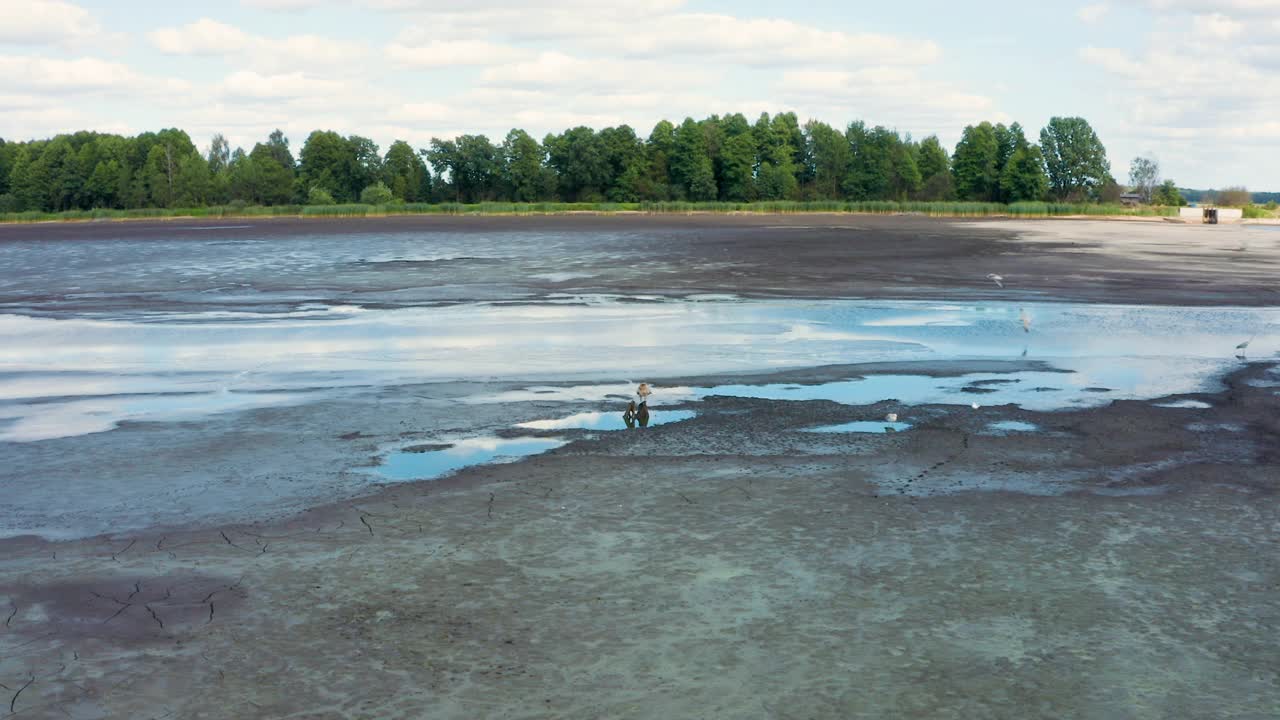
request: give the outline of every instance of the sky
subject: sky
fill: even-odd
[[[151,0],[0,0],[0,137],[18,141],[85,129],[131,134],[168,127],[184,128],[203,149],[216,132],[247,149],[280,127],[298,149],[313,129],[372,137],[384,149],[396,138],[424,148],[431,138],[481,132],[498,141],[514,126],[538,136],[583,124],[597,128],[627,123],[645,137],[659,119],[790,111],[840,127],[857,119],[921,137],[935,134],[951,148],[967,124],[1020,121],[1033,139],[1053,115],[1088,118],[1107,147],[1115,176],[1124,182],[1133,156],[1151,156],[1181,187],[1214,188],[1243,184],[1255,191],[1280,191],[1280,0],[1150,0],[1038,3],[1015,0],[878,3],[819,0],[791,4],[751,0],[225,0],[218,2],[158,2]]]

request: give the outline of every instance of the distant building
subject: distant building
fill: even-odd
[[[1123,206],[1133,207],[1142,204],[1143,200],[1143,196],[1137,193],[1124,193],[1120,195],[1120,201]]]
[[[1230,224],[1239,223],[1243,218],[1243,210],[1239,208],[1183,207],[1180,211],[1180,218],[1183,222],[1190,223],[1219,224]]]

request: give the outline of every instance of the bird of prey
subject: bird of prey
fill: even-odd
[[[1003,282],[1004,278],[997,274],[992,273],[987,275],[987,279],[993,281],[999,288],[1003,288]]]

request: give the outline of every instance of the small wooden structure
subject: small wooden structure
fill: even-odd
[[[1243,218],[1243,210],[1239,208],[1195,207],[1182,207],[1180,211],[1180,219],[1185,223],[1220,224],[1232,224],[1239,223]]]

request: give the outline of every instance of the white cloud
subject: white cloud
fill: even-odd
[[[0,56],[0,77],[5,77],[8,88],[23,89],[32,94],[66,96],[71,94],[145,96],[172,96],[189,92],[192,86],[184,80],[143,75],[122,64],[89,57],[68,60],[31,56]]]
[[[233,26],[207,18],[183,26],[160,28],[147,34],[152,46],[164,54],[177,55],[215,56],[247,62],[257,71],[272,72],[306,69],[316,66],[331,67],[350,63],[366,54],[366,49],[359,44],[312,35],[294,35],[279,39],[253,35]]]
[[[1219,13],[1204,15],[1196,15],[1191,19],[1197,32],[1217,40],[1229,40],[1243,33],[1246,28],[1245,23]]]
[[[1111,8],[1109,4],[1105,3],[1098,3],[1082,7],[1077,12],[1077,17],[1082,21],[1086,23],[1092,24],[1100,22],[1110,12]]]
[[[945,83],[924,78],[916,69],[881,66],[849,71],[803,70],[784,72],[773,90],[787,105],[812,116],[828,118],[835,115],[834,121],[862,120],[872,125],[880,124],[919,136],[936,133],[945,138],[957,137],[964,126],[986,120],[1006,122],[1011,118],[998,110],[991,98],[958,90]]]
[[[1211,6],[1215,11],[1222,11],[1234,13],[1261,14],[1280,12],[1280,0],[1215,0],[1210,3],[1199,0],[1148,0],[1149,5],[1155,10],[1170,11],[1201,11]]]
[[[552,44],[556,50],[568,53],[583,51],[612,56],[661,60],[684,58],[758,66],[818,64],[823,65],[845,65],[856,62],[917,65],[935,64],[941,57],[941,48],[931,40],[905,36],[830,30],[779,18],[741,18],[726,14],[666,12],[667,5],[652,2],[618,12],[607,4],[577,5],[563,2],[527,7],[522,5],[500,6],[488,2],[466,12],[444,11],[421,14],[418,26],[408,29],[397,41],[408,46],[444,37],[495,42],[499,39],[514,45],[533,43]]]
[[[4,92],[43,99],[58,107],[75,107],[62,96],[95,94],[128,100],[117,104],[142,126],[179,125],[203,142],[216,131],[249,148],[275,126],[284,129],[298,146],[315,127],[370,136],[383,145],[398,136],[422,146],[432,137],[484,132],[496,142],[512,127],[523,127],[536,136],[583,124],[599,127],[629,124],[644,137],[658,120],[741,112],[750,116],[789,110],[841,124],[860,118],[905,130],[946,133],[976,120],[1005,118],[991,99],[941,77],[942,48],[927,35],[866,32],[855,26],[788,20],[789,8],[777,7],[772,18],[698,10],[681,0],[482,0],[461,4],[453,0],[241,0],[245,19],[233,25],[211,17],[155,23],[139,31],[153,55],[136,69],[100,60],[60,61],[87,65],[46,65],[28,57],[20,67],[0,56],[0,73],[36,79],[4,87]],[[141,73],[141,67],[164,67],[164,56],[214,58],[226,75],[218,82],[200,81],[201,92]],[[86,126],[95,118],[119,118],[113,103],[85,102],[79,110]],[[310,33],[336,20],[357,23],[339,39]],[[45,123],[34,113],[53,113],[45,103],[21,110],[35,132]],[[261,11],[317,11],[316,17],[296,16],[283,23]],[[204,74],[209,63],[174,63],[176,67]],[[383,32],[380,47],[368,33]]]
[[[530,9],[537,12],[558,10],[615,14],[621,12],[640,14],[674,11],[686,5],[685,0],[537,0],[533,3],[522,0],[474,0],[465,4],[468,12],[479,12],[510,9]],[[401,12],[436,12],[457,11],[459,4],[454,0],[360,0],[362,5],[374,9]],[[291,0],[251,0],[258,2],[288,2]]]
[[[75,4],[58,0],[39,0],[11,1],[0,2],[0,43],[28,45],[77,42],[91,37],[101,32],[98,23],[87,10]]]
[[[686,14],[666,16],[660,22],[629,28],[620,22],[615,35],[592,42],[597,46],[614,48],[616,52],[645,57],[667,57],[673,55],[721,57],[737,63],[775,67],[780,64],[808,64],[843,65],[852,62],[871,62],[888,65],[921,65],[935,63],[941,56],[940,48],[932,41],[872,33],[853,33],[825,30],[783,19],[746,19],[720,14]]]
[[[235,27],[207,18],[203,18],[195,22],[181,27],[161,28],[148,33],[148,38],[154,47],[164,53],[175,55],[224,55],[241,51],[253,42],[251,36]]]
[[[311,77],[299,72],[271,75],[264,75],[251,71],[238,71],[228,76],[217,86],[218,94],[222,97],[235,100],[271,100],[309,98],[316,98],[323,104],[332,103],[335,95],[349,95],[351,90],[340,81]]]
[[[325,0],[241,0],[242,4],[249,7],[277,11],[303,11],[315,8],[320,6],[326,4]]]
[[[415,67],[419,68],[457,66],[481,66],[516,61],[531,55],[531,51],[481,40],[459,40],[457,41],[439,41],[418,45],[407,45],[395,42],[386,47],[386,55],[391,61],[402,67]]]
[[[531,59],[490,68],[483,71],[480,78],[482,85],[520,88],[527,87],[550,87],[611,89],[621,85],[629,88],[644,87],[669,87],[677,77],[682,87],[698,86],[707,82],[709,74],[706,70],[694,69],[647,61],[624,61],[602,58],[580,58],[557,52],[550,51],[540,53]]]
[[[1104,71],[1112,80],[1105,87],[1105,98],[1120,111],[1120,124],[1107,130],[1124,146],[1155,149],[1168,175],[1214,185],[1238,184],[1248,176],[1259,177],[1260,169],[1280,166],[1280,102],[1280,54],[1273,31],[1259,32],[1259,28],[1280,29],[1280,0],[1230,0],[1209,4],[1177,0],[1149,0],[1149,6],[1157,13],[1139,49],[1082,47],[1080,58]],[[1263,171],[1264,183],[1276,182]],[[1211,4],[1214,12],[1200,12]]]

